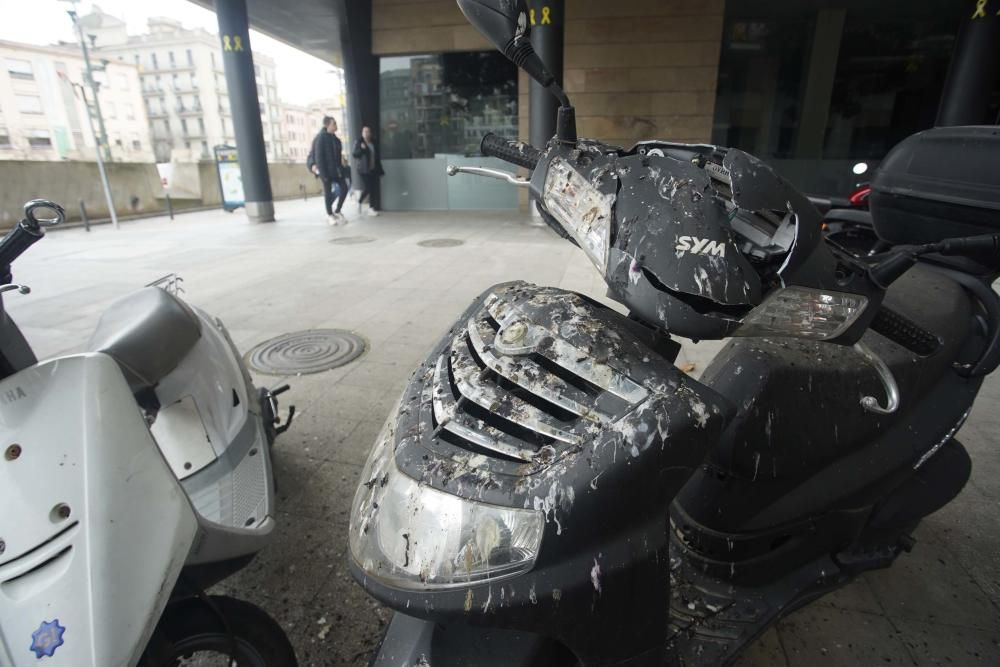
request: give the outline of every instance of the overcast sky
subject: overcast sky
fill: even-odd
[[[270,55],[276,62],[279,96],[283,101],[295,104],[305,104],[319,97],[331,97],[336,91],[336,79],[330,72],[332,65],[255,31],[250,30],[252,50]],[[55,0],[0,0],[0,39],[42,45],[54,43],[60,40],[77,42],[71,21],[66,12],[71,3]],[[152,16],[165,16],[179,20],[188,28],[203,28],[214,34],[218,33],[217,21],[214,13],[186,0],[97,0],[78,2],[79,14],[87,14],[95,4],[105,12],[126,21],[129,34],[145,33],[147,19]]]

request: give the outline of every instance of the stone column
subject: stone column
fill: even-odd
[[[235,134],[247,216],[251,222],[274,222],[273,198],[269,176],[252,55],[248,31],[248,14],[245,0],[215,0],[221,50]]]

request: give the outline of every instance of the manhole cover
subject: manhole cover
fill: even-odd
[[[347,245],[369,243],[375,241],[376,238],[364,236],[350,236],[346,237],[340,237],[331,239],[329,243]]]
[[[251,368],[258,372],[271,375],[306,374],[316,373],[344,365],[360,356],[367,349],[365,340],[352,332],[334,329],[320,329],[283,334],[256,346],[246,354],[246,359]]]
[[[418,245],[424,247],[450,247],[459,246],[464,244],[463,240],[448,238],[441,238],[439,239],[429,239],[424,241],[418,242]]]

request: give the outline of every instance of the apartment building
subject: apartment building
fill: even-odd
[[[137,68],[141,79],[145,110],[148,115],[156,161],[208,159],[215,145],[224,144],[235,145],[234,131],[218,36],[201,29],[186,29],[178,21],[167,18],[151,18],[148,22],[148,33],[139,35],[128,35],[123,21],[96,8],[81,20],[87,33],[94,36],[96,54],[113,62],[129,64]],[[254,52],[254,61],[264,138],[268,160],[275,161],[290,158],[282,131],[282,111],[278,97],[274,61],[265,54]]]
[[[0,159],[53,161],[62,160],[95,160],[96,146],[81,88],[84,83],[84,59],[76,45],[38,46],[0,40]],[[102,71],[95,72],[112,161],[149,162],[154,159],[138,71],[135,65],[127,62],[108,62],[105,67],[95,58],[94,65]],[[93,102],[90,88],[86,89],[87,101]]]
[[[311,147],[312,140],[316,131],[309,108],[305,106],[289,104],[281,104],[282,117],[281,128],[281,142],[289,160],[305,162]]]

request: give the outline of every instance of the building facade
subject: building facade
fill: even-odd
[[[157,162],[210,159],[214,145],[235,145],[234,131],[218,36],[201,29],[186,29],[177,21],[165,18],[153,18],[148,21],[148,34],[128,35],[124,22],[95,8],[94,12],[81,19],[87,33],[95,37],[95,56],[115,62],[129,64],[137,68],[141,79],[143,97]],[[290,158],[281,127],[282,112],[278,96],[274,61],[258,51],[253,57],[267,157],[270,162]]]
[[[90,124],[83,90],[85,65],[80,49],[72,45],[47,47],[0,41],[0,159],[17,160],[96,160],[96,142]],[[99,95],[112,161],[151,162],[154,156],[138,70],[133,63],[111,62],[94,76],[99,84]],[[85,91],[88,101],[93,102],[89,86]]]
[[[283,146],[288,159],[292,161],[305,162],[311,147],[311,143],[316,130],[312,120],[312,114],[307,106],[287,104],[282,104],[279,111],[282,115],[280,142]]]

